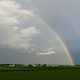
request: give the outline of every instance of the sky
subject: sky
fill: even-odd
[[[30,64],[34,64],[38,63],[45,64],[43,63],[50,64],[66,64],[70,65],[72,64],[71,60],[73,60],[74,64],[80,64],[80,57],[79,59],[80,53],[79,55],[80,49],[80,29],[79,25],[80,25],[79,21],[80,17],[80,9],[79,11],[80,3],[79,5],[80,1],[78,0],[0,0],[0,63],[11,63]]]

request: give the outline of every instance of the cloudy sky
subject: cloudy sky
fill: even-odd
[[[0,0],[0,63],[16,63],[31,64],[40,63],[45,64],[43,63],[52,64],[72,64],[71,62],[71,58],[72,58],[73,59],[75,64],[80,64],[80,58],[79,60],[80,53],[79,55],[80,49],[80,30],[80,21],[79,23],[80,15],[80,9],[79,11],[80,3],[79,5],[80,1],[78,0],[53,0],[55,1],[51,0]],[[67,50],[68,48],[68,52]],[[70,58],[70,54],[71,56]]]

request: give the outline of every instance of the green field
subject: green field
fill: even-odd
[[[36,71],[38,70],[28,71],[22,71],[24,70],[20,71],[21,70],[16,71],[12,70],[13,71],[6,70],[0,71],[0,80],[80,80],[80,69],[74,69],[70,68],[72,69],[68,69],[54,70],[42,70]]]

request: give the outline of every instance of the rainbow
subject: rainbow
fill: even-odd
[[[74,62],[71,56],[69,51],[68,51],[67,47],[64,43],[62,39],[55,31],[50,25],[45,22],[46,21],[42,19],[41,16],[35,16],[37,15],[33,16],[35,18],[42,24],[46,27],[48,27],[46,28],[50,30],[52,34],[54,34],[60,43],[63,47],[66,52],[66,53],[71,64],[72,65],[74,65]]]

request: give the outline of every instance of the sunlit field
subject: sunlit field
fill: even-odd
[[[78,67],[79,68],[75,67],[69,67],[71,68],[67,67],[63,68],[59,67],[55,68],[50,67],[46,67],[44,68],[0,68],[0,80],[80,80],[80,68]]]

